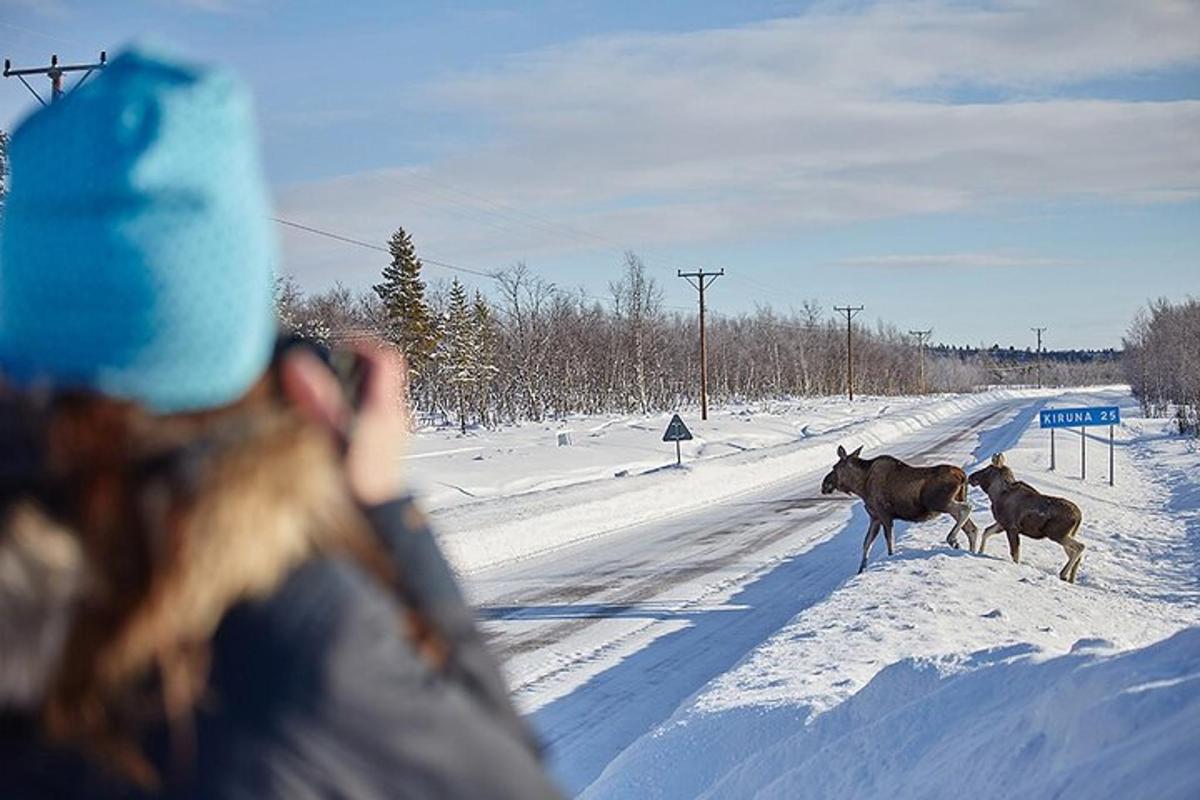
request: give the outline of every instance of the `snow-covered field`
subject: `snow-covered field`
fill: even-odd
[[[408,467],[425,487],[449,553],[462,572],[524,709],[547,740],[552,769],[569,791],[587,798],[792,797],[1200,797],[1200,508],[1200,456],[1194,444],[1170,435],[1165,421],[1144,419],[1122,388],[1066,393],[1005,391],[958,397],[802,402],[717,410],[705,425],[684,415],[698,437],[684,450],[690,469],[659,469],[674,460],[673,448],[658,441],[668,417],[568,420],[574,444],[557,447],[558,423],[464,437],[428,432],[418,435]],[[1086,553],[1076,586],[1057,580],[1065,554],[1054,543],[1025,541],[1020,566],[1009,561],[1003,536],[991,539],[987,556],[949,550],[942,542],[949,520],[898,527],[897,556],[887,558],[880,540],[867,573],[855,575],[866,518],[858,502],[818,497],[816,489],[839,443],[926,463],[945,461],[971,468],[1001,449],[1020,478],[1081,505]],[[1079,480],[1079,433],[1059,432],[1058,471],[1048,472],[1048,435],[1035,427],[1039,407],[1120,403],[1126,422],[1117,432],[1116,487],[1108,487],[1107,430],[1090,429],[1087,481]],[[986,496],[972,492],[978,523],[990,522]]]

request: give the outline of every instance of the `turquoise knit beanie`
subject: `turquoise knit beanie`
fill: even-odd
[[[34,113],[14,131],[10,145],[11,184],[0,236],[0,380],[15,384],[87,389],[137,401],[162,414],[228,405],[247,391],[268,366],[275,332],[272,291],[277,254],[247,89],[226,72],[181,63],[137,48],[115,58],[101,74],[64,99]]]

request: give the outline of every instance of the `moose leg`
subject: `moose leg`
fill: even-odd
[[[946,513],[950,514],[955,520],[955,524],[947,536],[946,539],[947,544],[956,549],[960,548],[958,537],[958,531],[964,527],[965,522],[969,520],[969,515],[971,508],[968,503],[955,501],[948,506]],[[974,540],[972,536],[971,543],[973,548],[974,544]]]
[[[864,541],[862,558],[859,570],[859,574],[865,571],[868,561],[868,555],[873,542],[878,534],[881,525],[878,520],[872,518],[869,525]]]
[[[982,532],[982,539],[979,546],[979,553],[983,555],[988,538],[997,533],[1003,532],[1003,527],[999,522],[994,522]]]
[[[890,556],[894,555],[894,545],[893,524],[893,520],[887,518],[882,524],[886,542],[888,555]]]
[[[1074,561],[1076,552],[1070,539],[1063,538],[1060,543],[1067,555],[1067,562],[1059,573],[1060,580],[1069,581],[1070,570]]]
[[[1072,540],[1076,543],[1078,550],[1069,577],[1069,582],[1075,583],[1084,552],[1086,548],[1085,544],[1077,540]]]
[[[1018,533],[1014,530],[1006,530],[1011,556],[1014,563],[1020,563],[1020,538]]]
[[[1069,582],[1074,583],[1076,574],[1085,548],[1084,544],[1073,538],[1069,537],[1063,539],[1061,543],[1068,556],[1068,561],[1059,574],[1060,579]]]
[[[977,526],[968,516],[963,525],[963,529],[967,534],[970,550],[973,554],[976,551],[979,530]]]

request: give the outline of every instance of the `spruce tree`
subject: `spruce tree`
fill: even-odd
[[[499,372],[496,366],[497,352],[497,334],[494,317],[491,308],[478,289],[475,293],[472,311],[472,327],[476,344],[477,386],[475,394],[478,417],[483,424],[487,425],[494,376]]]
[[[468,305],[466,290],[458,280],[454,278],[450,291],[443,342],[445,356],[444,365],[455,392],[461,431],[466,433],[468,397],[478,380],[477,338],[475,334],[471,309]]]
[[[392,261],[382,272],[382,282],[372,287],[383,303],[387,320],[386,337],[401,350],[407,360],[410,378],[418,385],[437,347],[438,334],[435,322],[425,299],[425,286],[420,276],[422,265],[417,255],[410,235],[399,227],[388,242]]]

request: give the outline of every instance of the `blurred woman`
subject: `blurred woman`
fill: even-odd
[[[23,122],[11,141],[11,189],[0,235],[0,797],[390,798],[395,797],[533,798],[558,796],[420,512],[406,496],[398,465],[404,434],[401,364],[387,348],[366,345],[356,353],[363,378],[353,406],[334,373],[306,347],[277,348],[271,296],[276,255],[247,94],[228,74],[134,49],[113,60],[98,79]]]

